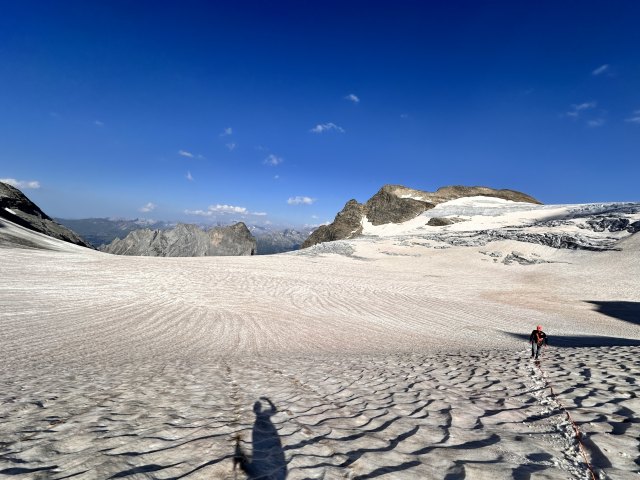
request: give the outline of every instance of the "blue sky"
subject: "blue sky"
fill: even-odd
[[[0,1],[0,179],[11,179],[49,215],[70,218],[107,216],[203,222],[242,219],[249,223],[316,224],[331,220],[349,198],[365,201],[387,182],[428,190],[451,184],[478,185],[521,190],[547,203],[639,201],[640,161],[640,1],[436,2],[402,1],[248,2]]]

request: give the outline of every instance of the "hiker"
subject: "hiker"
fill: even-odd
[[[542,326],[538,325],[536,329],[532,331],[529,341],[530,341],[532,347],[531,354],[531,358],[538,359],[540,354],[543,347],[547,345],[547,335],[542,331]]]

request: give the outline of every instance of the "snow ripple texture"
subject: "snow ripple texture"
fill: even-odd
[[[589,459],[601,478],[637,479],[639,468],[640,409],[637,380],[640,376],[639,279],[640,234],[621,238],[616,251],[561,250],[509,240],[494,241],[489,248],[456,247],[440,250],[419,244],[421,239],[364,239],[299,253],[261,257],[177,258],[119,257],[82,249],[2,224],[0,231],[12,231],[30,241],[21,248],[0,248],[0,476],[19,479],[179,479],[427,478],[458,479],[586,478],[587,470],[563,408],[570,412],[582,431]],[[542,324],[552,340],[538,368],[529,358],[527,337],[536,324]],[[496,261],[514,251],[548,263],[508,264]]]

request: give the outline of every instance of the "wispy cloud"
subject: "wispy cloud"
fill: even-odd
[[[588,121],[587,124],[590,127],[600,127],[604,125],[605,124],[605,120],[602,118],[596,118],[598,119],[593,119]]]
[[[185,214],[190,215],[208,217],[229,214],[249,215],[258,216],[267,216],[267,212],[251,212],[245,207],[222,204],[209,205],[206,209],[190,210],[184,210]]]
[[[265,165],[274,166],[280,165],[280,164],[284,162],[284,159],[273,154],[271,154],[267,156],[263,162]]]
[[[19,180],[11,178],[0,179],[0,182],[7,184],[19,189],[40,189],[40,182],[32,180],[33,181],[27,181]]]
[[[104,126],[104,123],[103,122],[99,120],[95,120],[93,123],[97,126],[100,127]]]
[[[593,109],[597,106],[597,102],[593,101],[586,102],[579,104],[575,104],[571,105],[571,109],[565,113],[566,115],[574,118],[580,116],[581,113],[587,110]]]
[[[232,142],[230,143],[228,143],[225,145],[226,147],[229,151],[233,151],[236,148],[237,144]]]
[[[345,99],[357,104],[357,103],[361,102],[360,101],[359,97],[352,93],[344,97]]]
[[[157,205],[151,202],[148,202],[147,204],[140,208],[139,209],[140,212],[146,213],[151,212],[156,209]]]
[[[311,129],[310,128],[310,132],[315,133],[322,133],[330,131],[335,131],[340,133],[344,133],[345,131],[343,128],[331,122],[327,122],[329,123],[319,124],[317,125]]]
[[[220,137],[229,136],[233,134],[233,129],[230,127],[226,127],[220,135],[219,135]]]
[[[627,122],[628,122],[640,124],[640,110],[636,110],[633,114],[633,116],[624,120]]]
[[[409,115],[405,113],[401,113],[403,114],[400,114],[400,118],[403,119],[408,119],[409,117]]]
[[[600,66],[592,71],[591,74],[594,76],[598,76],[608,71],[610,67],[609,66],[608,64],[604,64]]]
[[[314,203],[317,200],[307,196],[297,196],[295,197],[291,197],[286,201],[290,205],[310,205]]]
[[[187,173],[185,177],[188,181],[194,181],[194,179],[190,171],[187,171]]]
[[[194,154],[193,154],[190,152],[183,150],[179,150],[178,153],[178,155],[189,158],[194,158]]]

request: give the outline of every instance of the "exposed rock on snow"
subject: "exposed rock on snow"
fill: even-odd
[[[465,219],[454,217],[433,217],[425,224],[428,226],[445,226],[460,222],[461,221],[465,221]]]
[[[166,230],[160,230],[142,229],[131,232],[123,239],[116,239],[108,245],[99,247],[101,251],[118,255],[152,256],[161,257],[189,257],[254,255],[256,251],[256,241],[244,223],[240,222],[234,225],[225,227],[215,227],[206,232],[195,225],[181,224],[172,229]]]
[[[533,254],[529,256],[519,252],[514,251],[504,257],[503,262],[505,265],[509,265],[515,263],[522,265],[531,265],[543,263],[552,263],[548,261],[538,258]]]
[[[350,238],[354,238],[362,233],[361,223],[365,220],[373,226],[377,226],[392,223],[403,223],[416,217],[427,210],[433,209],[438,204],[465,197],[489,197],[518,202],[541,204],[536,199],[520,192],[509,190],[498,190],[485,187],[476,187],[454,186],[443,187],[434,192],[421,191],[397,185],[385,185],[363,205],[352,199],[345,206],[330,225],[322,226],[312,233],[303,244],[301,248],[306,248],[318,243]]]
[[[619,241],[640,229],[640,204],[634,203],[587,204],[581,205],[540,205],[483,197],[465,197],[442,203],[411,220],[397,224],[374,225],[364,220],[362,238],[373,237],[407,238],[435,247],[445,245],[474,247],[485,246],[492,242],[507,240],[541,245],[559,249],[602,251],[616,249]]]
[[[77,234],[69,229],[57,223],[47,215],[18,189],[10,185],[0,182],[0,218],[4,218],[16,224],[37,232],[71,243],[90,248],[94,248]],[[27,241],[23,246],[27,246],[29,242]],[[5,237],[4,241],[9,241]]]

